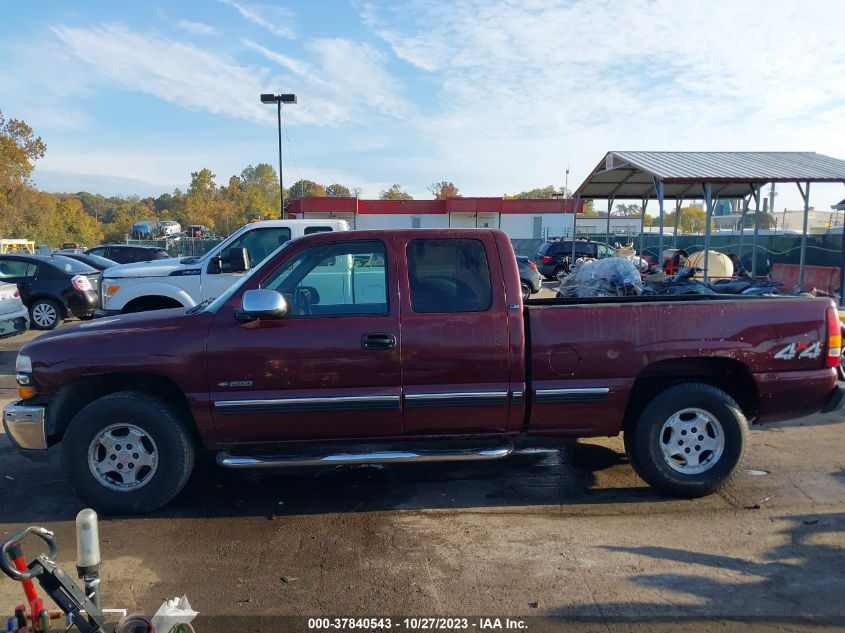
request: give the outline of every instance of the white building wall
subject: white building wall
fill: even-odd
[[[573,222],[571,214],[554,213],[556,214],[501,214],[501,229],[506,232],[511,239],[541,239],[547,236],[558,236],[571,235]],[[535,217],[540,217],[540,235],[535,235]]]
[[[360,230],[373,229],[406,229],[413,228],[413,218],[419,218],[420,228],[448,228],[448,216],[445,214],[423,214],[419,215],[407,214],[358,214],[356,228]]]

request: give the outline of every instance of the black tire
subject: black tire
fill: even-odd
[[[529,299],[531,294],[532,290],[529,284],[525,281],[521,281],[521,291],[522,297],[524,301]]]
[[[174,498],[186,484],[193,468],[195,453],[194,444],[182,418],[172,407],[156,397],[140,392],[125,391],[112,394],[99,398],[82,409],[71,422],[61,443],[62,465],[78,496],[87,505],[104,514],[142,514],[159,508]],[[146,434],[145,455],[156,455],[155,468],[147,467],[137,470],[139,482],[143,481],[142,474],[149,478],[145,482],[131,490],[116,490],[101,482],[110,477],[94,475],[94,466],[89,466],[89,452],[96,438],[112,425],[120,427],[130,425]],[[106,452],[98,463],[127,468],[134,467],[134,462],[126,462],[139,453],[130,453],[131,444],[117,444],[117,461],[107,462]],[[112,485],[133,485],[111,478]],[[112,431],[119,436],[122,432],[122,428]],[[115,471],[116,476],[123,477]]]
[[[693,498],[711,494],[727,486],[740,471],[747,444],[747,421],[738,404],[725,392],[708,384],[686,383],[671,387],[658,394],[645,409],[632,428],[626,429],[624,440],[629,460],[639,476],[656,489],[673,496]],[[710,435],[715,430],[714,420],[721,428],[722,446],[721,455],[715,450],[707,449],[701,439],[707,437],[706,442],[719,444],[718,434]],[[676,415],[684,434],[663,427]],[[674,458],[664,456],[663,445],[679,454]],[[692,412],[680,413],[692,409],[702,411],[706,416]],[[693,460],[684,464],[687,452]],[[701,472],[695,472],[695,468],[707,468]],[[702,419],[706,430],[699,428]],[[696,435],[691,433],[694,427]]]
[[[31,325],[32,329],[45,330],[52,330],[62,323],[63,319],[63,313],[60,305],[55,301],[43,298],[35,300],[29,308]],[[53,315],[49,320],[44,318]]]

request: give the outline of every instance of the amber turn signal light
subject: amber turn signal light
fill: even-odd
[[[30,386],[20,386],[20,384],[17,388],[17,392],[19,399],[24,400],[34,397],[36,392],[34,387]]]

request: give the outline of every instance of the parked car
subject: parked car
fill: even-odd
[[[550,240],[543,243],[535,254],[533,260],[543,277],[548,280],[554,279],[568,272],[568,268],[572,254],[573,243],[571,239],[566,240]],[[603,243],[584,239],[577,239],[575,243],[575,257],[603,258],[614,255],[615,249]]]
[[[29,313],[26,307],[22,303],[17,285],[12,283],[0,282],[0,338],[3,338],[26,332],[29,326]]]
[[[521,283],[521,291],[523,300],[528,300],[531,294],[534,294],[540,291],[542,287],[541,277],[537,265],[527,257],[521,256],[517,256],[517,260]]]
[[[637,473],[663,493],[694,498],[721,490],[741,471],[749,426],[841,408],[845,389],[836,383],[842,338],[835,302],[824,298],[706,295],[557,299],[522,306],[515,255],[506,233],[490,229],[323,232],[291,241],[207,305],[111,318],[92,328],[77,323],[23,345],[17,360],[21,400],[4,408],[6,436],[30,458],[44,458],[50,446],[59,444],[67,477],[84,503],[105,513],[145,513],[166,504],[185,486],[200,447],[217,452],[217,464],[227,468],[276,468],[305,465],[504,458],[513,452],[515,439],[525,446],[549,445],[553,438],[614,436],[623,431],[627,456]],[[682,316],[659,328],[671,311]]]
[[[33,254],[40,255],[52,255],[56,250],[56,249],[47,245],[41,245],[35,246],[35,253]]]
[[[83,263],[67,257],[53,255],[49,257],[30,255],[1,255],[0,260],[0,281],[17,284],[22,301],[29,311],[32,328],[47,330],[52,329],[71,316],[83,319],[91,318],[99,305],[99,271]]]
[[[114,267],[104,272],[101,299],[102,306],[96,316],[111,316],[116,314],[182,307],[189,308],[219,295],[241,278],[249,269],[257,265],[289,240],[313,233],[350,230],[345,220],[274,220],[248,223],[225,240],[203,255],[150,263],[140,263]]]
[[[76,260],[88,265],[97,270],[102,271],[113,266],[118,265],[118,263],[102,256],[91,253],[71,253],[59,252],[58,255]]]
[[[168,259],[171,258],[164,248],[151,246],[118,244],[109,244],[96,246],[84,252],[87,254],[92,254],[104,257],[120,264],[143,262]]]

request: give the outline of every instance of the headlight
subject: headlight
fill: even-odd
[[[16,361],[15,368],[17,373],[32,373],[32,366],[31,359],[28,355],[18,354]]]

